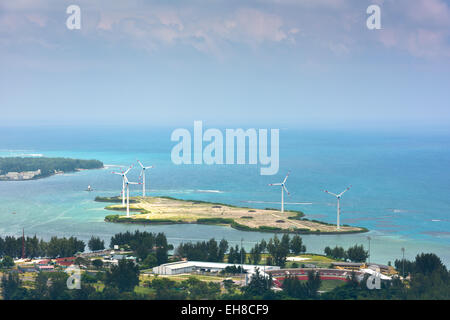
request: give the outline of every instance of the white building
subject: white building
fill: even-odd
[[[4,175],[2,175],[1,174],[0,179],[13,180],[28,180],[32,179],[36,176],[41,174],[41,170],[39,169],[35,171],[15,172],[9,172]]]
[[[223,270],[227,267],[237,266],[236,267],[242,266],[238,264],[222,263],[211,262],[189,261],[178,261],[180,262],[167,263],[153,268],[153,273],[163,275],[173,275],[193,272],[198,271],[217,273]],[[259,268],[260,274],[265,275],[264,271],[274,270],[278,270],[281,268],[277,266],[268,266],[254,265],[242,264],[243,269],[250,275],[254,273],[256,268]]]

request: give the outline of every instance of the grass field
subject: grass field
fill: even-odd
[[[338,231],[335,225],[301,219],[304,213],[293,211],[288,211],[282,212],[278,210],[270,209],[257,209],[238,207],[228,205],[198,201],[180,200],[167,197],[133,197],[133,203],[129,205],[131,213],[129,218],[123,215],[108,216],[107,221],[117,222],[140,223],[196,223],[226,225],[230,225],[237,229],[249,231],[281,232],[302,233],[345,233],[364,232],[368,230],[363,228],[347,226],[342,226]],[[126,209],[120,204],[114,204],[106,207],[107,210],[122,211]]]
[[[338,261],[331,258],[325,256],[312,254],[303,254],[305,255],[300,255],[295,257],[305,258],[309,260],[298,261],[294,262],[288,261],[286,264],[286,268],[292,267],[292,266],[295,262],[299,267],[303,264],[312,264],[319,268],[327,268],[331,265],[330,264]]]

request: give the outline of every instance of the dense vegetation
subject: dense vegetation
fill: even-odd
[[[369,255],[368,251],[364,250],[363,245],[355,245],[346,250],[343,248],[337,246],[333,249],[327,246],[324,250],[325,256],[338,260],[348,260],[352,262],[361,263],[366,261]]]
[[[319,296],[318,291],[321,284],[321,280],[319,274],[309,270],[308,275],[308,280],[305,282],[301,281],[297,278],[293,276],[289,276],[283,280],[282,288],[286,294],[290,297],[298,299],[317,299]]]
[[[111,238],[110,247],[113,249],[115,245],[122,246],[127,246],[135,252],[137,258],[152,264],[145,267],[151,267],[165,263],[168,261],[168,251],[173,249],[173,246],[168,244],[167,239],[164,233],[154,234],[156,233],[142,232],[137,230],[133,233],[128,231],[124,233],[117,234]]]
[[[381,290],[369,290],[366,285],[366,279],[360,282],[353,279],[346,284],[322,295],[320,298],[330,300],[355,299],[412,300],[422,300],[439,299],[446,300],[450,299],[450,273],[441,261],[439,257],[434,254],[428,253],[423,253],[416,256],[415,261],[409,261],[405,260],[405,265],[412,267],[408,269],[409,279],[403,282],[397,278],[390,282],[382,282]],[[396,262],[401,265],[403,261]]]
[[[299,235],[294,235],[292,240],[288,234],[284,234],[280,240],[276,235],[267,242],[263,240],[255,245],[248,254],[244,248],[237,245],[235,247],[231,246],[228,251],[228,241],[222,239],[219,244],[214,238],[209,240],[208,242],[184,243],[176,248],[175,255],[181,258],[192,260],[214,262],[224,262],[225,254],[228,252],[226,262],[234,264],[248,263],[257,265],[260,264],[263,254],[268,254],[266,261],[266,265],[271,265],[284,266],[286,262],[286,258],[290,253],[297,254],[306,252],[306,248],[303,244],[302,239]]]
[[[24,242],[25,246],[25,258],[46,257],[54,258],[57,257],[68,257],[73,255],[78,252],[84,252],[85,248],[85,244],[82,240],[78,240],[76,237],[62,238],[52,237],[49,241],[45,241],[34,236],[35,237],[26,237]],[[12,236],[7,236],[4,238],[0,238],[0,257],[7,256],[17,258],[22,257],[22,246],[23,238],[21,237],[16,238]]]
[[[306,252],[306,248],[303,244],[302,239],[299,235],[294,235],[292,240],[288,234],[284,234],[280,240],[276,235],[267,242],[263,240],[255,245],[249,252],[248,261],[251,264],[260,264],[263,254],[268,254],[265,264],[268,265],[274,265],[282,267],[286,265],[286,259],[289,254],[298,254]],[[232,256],[231,248],[229,256]],[[237,255],[235,259],[238,259]],[[229,260],[230,263],[230,257]]]
[[[88,246],[91,251],[93,251],[104,250],[105,248],[104,241],[97,237],[92,236],[88,243]]]
[[[103,162],[96,160],[84,160],[64,158],[28,157],[23,158],[19,157],[5,157],[0,159],[0,174],[5,174],[9,172],[14,172],[35,171],[40,169],[42,173],[34,178],[40,178],[49,176],[55,173],[55,171],[72,172],[78,169],[97,169],[103,167]]]
[[[347,283],[325,293],[319,293],[322,282],[317,273],[309,272],[307,280],[301,280],[290,275],[282,281],[282,291],[272,291],[273,280],[263,276],[257,271],[246,286],[240,287],[230,278],[223,278],[222,283],[205,281],[193,276],[181,281],[175,281],[165,277],[148,277],[140,278],[141,269],[169,261],[168,251],[172,249],[163,233],[157,234],[137,231],[117,234],[111,238],[110,247],[117,245],[122,249],[131,250],[133,255],[138,257],[136,262],[126,259],[119,260],[118,264],[107,268],[100,259],[89,260],[79,257],[74,262],[94,270],[82,274],[81,289],[71,290],[67,288],[68,274],[58,271],[50,273],[39,272],[33,283],[23,283],[18,273],[12,269],[14,262],[10,256],[5,255],[17,256],[17,247],[21,248],[21,238],[6,237],[0,241],[3,257],[0,267],[4,269],[1,281],[2,295],[4,299],[26,299],[77,300],[94,299],[98,300],[139,299],[186,299],[190,300],[209,299],[296,299],[306,300],[361,299],[450,299],[450,274],[438,256],[429,253],[418,255],[414,261],[396,260],[395,266],[409,276],[403,281],[399,278],[389,281],[383,281],[379,290],[369,290],[366,284],[366,279],[359,281],[354,273],[347,279]],[[213,240],[182,244],[175,251],[177,256],[171,258],[171,262],[181,257],[210,261],[235,261],[236,265],[227,268],[225,274],[238,274],[242,271],[239,265],[241,259],[257,264],[261,262],[262,253],[273,264],[283,265],[288,254],[306,251],[300,238],[285,235],[280,239],[275,236],[267,242],[263,241],[255,245],[248,254],[238,246],[228,248],[227,240]],[[47,242],[35,238],[27,238],[28,244],[37,243],[37,252],[42,249],[42,255],[62,256],[80,248],[83,243],[74,238],[53,238]],[[90,246],[102,247],[103,241],[93,236],[89,242]],[[363,250],[362,246],[354,246],[350,252]],[[342,256],[343,249],[339,248],[334,252]]]
[[[220,262],[224,261],[224,256],[228,249],[228,242],[224,239],[222,239],[219,244],[214,238],[207,242],[205,241],[193,243],[190,242],[182,244],[176,249],[176,255],[183,258],[187,258],[188,260],[197,261]]]

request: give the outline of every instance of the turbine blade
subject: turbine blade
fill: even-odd
[[[279,183],[275,183],[273,184],[269,184],[269,186],[280,186],[283,184]]]
[[[144,168],[143,164],[138,160],[137,161],[142,168]]]
[[[289,191],[288,190],[284,184],[283,187],[287,194],[290,195]]]
[[[132,168],[134,166],[130,166],[124,173],[124,175],[128,174],[128,173]]]
[[[290,171],[289,171],[282,183],[284,184],[288,178],[288,177],[290,173]]]
[[[324,190],[324,192],[332,195],[336,197],[338,197],[338,195],[334,193],[330,192],[326,190]]]
[[[338,195],[340,197],[341,196],[351,188],[352,187],[350,184],[350,186],[343,191],[343,192]]]

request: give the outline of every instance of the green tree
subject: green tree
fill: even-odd
[[[284,235],[281,242],[275,234],[274,239],[270,239],[268,244],[267,245],[267,249],[270,255],[271,255],[272,260],[271,262],[278,266],[282,267],[284,266],[286,262],[286,258],[289,253],[289,237],[284,237]]]
[[[228,244],[227,240],[223,239],[222,239],[219,244],[218,261],[219,262],[220,262],[224,261],[224,257],[228,249]]]
[[[319,272],[309,271],[308,274],[308,279],[306,284],[307,292],[307,297],[313,299],[315,299],[319,296],[318,291],[321,285],[321,281]]]
[[[300,281],[296,276],[290,276],[284,279],[283,282],[282,287],[288,296],[298,299],[317,299],[319,295],[318,296],[318,291],[320,287],[321,281],[319,273],[314,272],[309,270],[308,275],[308,280],[305,282]]]
[[[298,254],[306,252],[306,248],[303,244],[302,242],[302,238],[298,235],[295,235],[292,239],[290,245],[290,249],[294,254],[298,255]]]
[[[143,267],[146,268],[152,268],[158,265],[158,262],[156,257],[155,254],[151,253],[145,258],[145,260],[143,262]]]
[[[233,290],[235,286],[234,282],[232,282],[234,281],[230,279],[226,279],[222,281],[224,288],[228,291],[226,292],[231,293]]]
[[[364,249],[363,245],[357,246],[359,245],[354,245],[356,246],[350,247],[351,248],[347,249],[346,254],[347,259],[348,259],[353,262],[364,262],[367,260],[368,256],[368,251],[364,250]]]
[[[33,299],[38,300],[43,300],[48,299],[48,294],[49,296],[48,289],[48,280],[49,278],[47,273],[43,272],[39,272],[35,280],[35,287],[33,291],[32,292]]]
[[[62,272],[56,272],[58,273],[54,273],[50,274],[50,283],[51,283],[48,290],[50,300],[69,300],[70,298],[70,294],[68,293],[67,282],[68,276],[66,273]]]
[[[8,274],[3,274],[1,285],[3,298],[6,300],[15,300],[15,296],[19,293],[19,290],[21,286],[21,281],[20,281],[18,273],[12,272]]]
[[[91,251],[93,251],[104,250],[105,248],[104,243],[105,242],[98,237],[96,237],[92,236],[88,243],[88,246]]]
[[[139,284],[139,276],[140,272],[138,267],[132,260],[120,259],[117,265],[112,266],[110,270],[106,274],[106,279],[105,283],[110,286],[118,288],[119,292],[133,291],[135,287]]]
[[[445,266],[437,255],[430,253],[423,253],[421,254],[416,256],[414,270],[414,272],[424,274],[426,275],[431,274],[436,271],[446,271],[446,267]]]
[[[188,279],[182,282],[181,286],[188,290],[189,294],[189,299],[194,300],[206,299],[213,300],[217,298],[220,292],[220,284],[212,282],[205,282],[198,279],[194,277],[189,277]]]
[[[244,292],[247,296],[256,297],[260,297],[266,295],[271,289],[273,282],[272,278],[267,278],[262,275],[259,270],[259,268],[256,268],[255,272],[252,276],[250,281],[247,286],[245,286],[243,290]]]
[[[4,256],[0,264],[1,267],[8,268],[12,268],[15,264],[13,259],[9,256]]]
[[[96,269],[100,269],[102,268],[104,264],[102,260],[100,259],[94,259],[93,261],[92,259],[92,264]]]
[[[258,265],[261,260],[261,248],[259,244],[258,243],[250,250],[249,257],[249,263],[251,264]]]
[[[179,290],[175,281],[171,280],[167,278],[154,278],[151,283],[151,287],[156,291],[155,296],[155,300],[182,300],[186,299],[187,295],[186,291]]]

